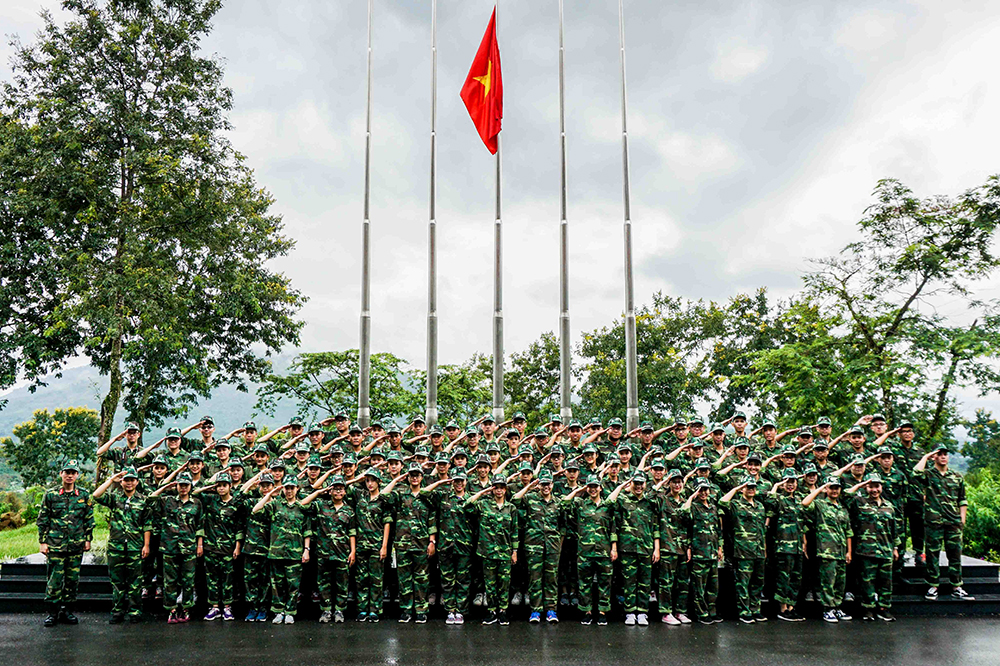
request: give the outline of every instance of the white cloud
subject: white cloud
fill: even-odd
[[[711,72],[715,78],[728,83],[738,82],[757,72],[767,63],[769,56],[769,50],[762,46],[753,46],[740,40],[718,45],[715,59],[711,65]]]

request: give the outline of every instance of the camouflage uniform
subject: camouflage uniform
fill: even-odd
[[[346,610],[349,574],[348,560],[351,550],[351,537],[357,538],[357,528],[354,508],[345,501],[337,508],[332,499],[319,498],[310,503],[313,510],[312,525],[314,537],[311,543],[312,551],[317,557],[317,580],[320,597],[320,609],[325,612],[335,610],[342,612]]]
[[[685,499],[681,497],[674,498],[671,494],[664,494],[661,499],[660,546],[660,573],[658,602],[659,610],[662,614],[686,614],[688,610],[689,578],[689,567],[687,559],[687,550],[689,546],[689,536],[686,522],[687,518],[686,513],[681,509]]]
[[[842,502],[830,500],[820,495],[807,508],[807,514],[811,522],[811,532],[816,542],[816,555],[818,562],[819,599],[825,610],[837,608],[842,603],[846,584],[846,557],[848,550],[848,541],[853,535],[849,513]]]
[[[204,510],[204,537],[203,544],[208,603],[212,606],[230,606],[234,599],[234,554],[237,543],[243,540],[246,521],[246,504],[233,496],[228,502],[223,502],[217,493],[210,491],[200,494]]]
[[[853,557],[859,560],[861,569],[860,573],[861,583],[859,587],[861,606],[867,609],[889,610],[891,607],[893,550],[898,547],[899,540],[897,531],[898,521],[894,506],[888,501],[883,499],[880,504],[868,497],[858,497],[852,511],[854,539]]]
[[[647,613],[651,579],[651,559],[656,541],[660,536],[660,509],[658,499],[650,494],[644,494],[638,498],[626,489],[621,492],[615,503],[615,532],[618,544],[617,549],[621,558],[624,583],[625,613]]]
[[[115,473],[119,472],[127,467],[136,466],[135,456],[141,449],[138,445],[134,448],[130,448],[126,445],[124,446],[111,448],[102,455],[104,461],[111,464]]]
[[[270,520],[267,510],[252,514],[252,508],[260,499],[260,494],[248,494],[239,498],[243,504],[243,513],[246,518],[241,553],[243,561],[245,596],[245,601],[249,610],[263,612],[267,611],[270,591],[270,571],[267,557],[270,543]]]
[[[530,603],[532,611],[555,610],[558,600],[558,585],[557,578],[560,555],[565,528],[563,504],[551,494],[546,502],[538,492],[529,491],[520,501],[521,513],[519,520],[523,519],[523,544],[527,559]]]
[[[51,605],[71,605],[75,603],[85,542],[91,541],[94,524],[92,501],[90,494],[82,488],[75,487],[73,492],[65,492],[61,487],[47,492],[43,498],[36,522],[40,542],[48,545],[47,564],[47,580],[45,602]]]
[[[506,501],[499,507],[493,497],[484,497],[474,504],[474,512],[478,522],[478,534],[477,555],[482,559],[485,592],[487,597],[487,605],[491,611],[506,611],[508,606],[511,563],[511,554],[519,548],[518,511],[512,502]]]
[[[428,611],[429,565],[427,552],[431,535],[437,533],[436,518],[432,499],[425,493],[413,494],[407,486],[393,493],[393,502],[395,517],[395,533],[393,548],[395,552],[399,587],[400,609],[426,615]]]
[[[356,561],[357,606],[359,614],[365,613],[377,617],[382,612],[383,566],[380,551],[382,545],[385,525],[393,522],[390,499],[380,493],[373,500],[367,489],[357,493],[353,502],[354,506],[357,537],[356,542]]]
[[[963,585],[961,561],[963,544],[963,530],[960,508],[967,506],[966,491],[963,476],[950,469],[943,475],[929,462],[919,481],[924,489],[923,517],[926,565],[926,581],[929,586],[934,587],[938,586],[940,581],[940,550],[945,549],[948,562],[948,578],[955,588]]]
[[[437,512],[437,554],[441,571],[442,595],[442,603],[446,612],[467,614],[469,610],[469,598],[471,590],[471,567],[474,537],[473,529],[472,508],[467,501],[468,495],[460,497],[452,491],[436,494]]]
[[[924,552],[925,529],[924,522],[924,487],[919,474],[913,471],[914,466],[918,463],[926,452],[914,440],[911,446],[906,447],[897,439],[892,447],[894,458],[894,467],[898,467],[907,481],[905,500],[899,499],[894,503],[900,520],[904,521],[904,528],[900,532],[900,541],[904,548],[908,535],[914,552],[919,555]],[[934,463],[928,463],[929,468]],[[904,558],[900,557],[900,563]]]
[[[690,572],[690,594],[693,607],[699,619],[713,618],[716,614],[716,602],[718,591],[718,555],[720,536],[720,525],[718,509],[710,499],[707,504],[694,500],[688,513],[689,535],[691,553]]]
[[[752,503],[739,493],[729,502],[720,504],[725,511],[730,524],[733,541],[733,571],[737,610],[741,618],[751,618],[760,613],[760,603],[764,585],[765,535],[766,510],[763,503],[755,497]]]
[[[269,536],[268,558],[270,567],[272,592],[271,607],[272,612],[295,616],[297,606],[297,600],[301,577],[302,555],[305,548],[304,539],[312,535],[309,507],[301,507],[297,500],[290,504],[281,495],[265,506],[264,510],[268,515],[270,525]]]
[[[803,536],[805,532],[805,510],[797,493],[789,495],[779,488],[777,494],[769,494],[764,497],[773,528],[775,591],[774,598],[777,602],[792,606],[796,605],[801,585],[803,564]]]
[[[112,586],[112,614],[129,614],[136,617],[142,616],[142,560],[141,553],[144,542],[144,533],[152,530],[152,518],[150,506],[155,503],[137,491],[129,498],[123,491],[109,490],[93,501],[108,508],[109,536],[107,546],[107,553],[109,576]]]
[[[614,528],[615,506],[603,500],[597,504],[589,497],[578,497],[570,501],[571,524],[575,526],[577,541],[579,584],[580,595],[578,608],[583,613],[592,613],[595,602],[599,611],[606,613],[610,611],[612,564],[610,557],[611,544],[618,540]]]
[[[188,609],[193,607],[195,599],[195,577],[198,537],[204,536],[203,527],[204,514],[201,500],[190,496],[183,502],[175,495],[159,495],[158,518],[160,537],[160,548],[163,554],[164,578],[164,588],[163,605],[166,610],[171,611],[177,607],[177,595],[183,593],[183,608]]]

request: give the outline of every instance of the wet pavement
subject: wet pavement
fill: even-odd
[[[794,624],[772,622],[748,627],[730,622],[714,626],[667,627],[583,626],[568,622],[546,627],[517,622],[505,627],[470,624],[454,628],[439,621],[424,625],[401,625],[397,623],[325,625],[303,621],[291,626],[193,621],[185,625],[168,625],[164,622],[110,626],[105,614],[81,614],[81,625],[43,628],[38,614],[0,614],[0,664],[188,664],[361,664],[477,666],[525,664],[671,664],[744,664],[756,666],[874,664],[997,665],[1000,661],[1000,618],[902,618],[892,625],[854,622],[831,626],[817,620]]]

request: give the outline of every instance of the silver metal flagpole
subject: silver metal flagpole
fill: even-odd
[[[498,133],[497,138],[495,185],[496,200],[495,205],[495,245],[494,280],[495,284],[494,297],[493,360],[493,417],[497,423],[503,422],[504,418],[503,400],[504,396],[503,380],[504,372],[503,320],[502,303],[502,235],[501,212],[501,138]],[[495,31],[498,36],[499,16],[499,0],[496,1],[496,12]]]
[[[368,427],[370,419],[370,399],[369,394],[370,372],[370,338],[371,326],[370,303],[370,223],[369,215],[370,193],[371,115],[372,61],[372,22],[373,0],[368,0],[367,70],[366,121],[366,132],[362,248],[362,272],[359,367],[358,404],[357,422],[363,427]]]
[[[437,65],[436,40],[437,18],[437,0],[432,0],[431,47],[432,74],[431,79],[431,121],[430,144],[430,182],[428,244],[428,292],[427,347],[426,406],[425,420],[428,426],[435,425],[438,417],[437,408],[438,352],[436,256],[436,149]]]
[[[627,432],[637,428],[639,424],[637,372],[636,329],[632,252],[632,229],[630,215],[630,194],[626,88],[626,59],[623,0],[619,0],[620,55],[621,77],[622,146],[623,168],[624,236],[625,292],[625,332],[626,354],[626,420]]]
[[[569,292],[568,242],[567,201],[566,135],[565,129],[564,70],[564,23],[563,18],[564,0],[559,0],[559,114],[561,167],[560,228],[560,398],[561,406],[560,413],[564,423],[568,423],[572,417],[571,398],[571,370]]]

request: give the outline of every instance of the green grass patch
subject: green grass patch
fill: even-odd
[[[38,532],[35,524],[30,524],[17,529],[0,531],[0,560],[7,561],[33,554],[38,552]],[[94,539],[91,550],[99,561],[104,561],[109,531],[105,511],[99,509],[95,514],[95,522]]]

